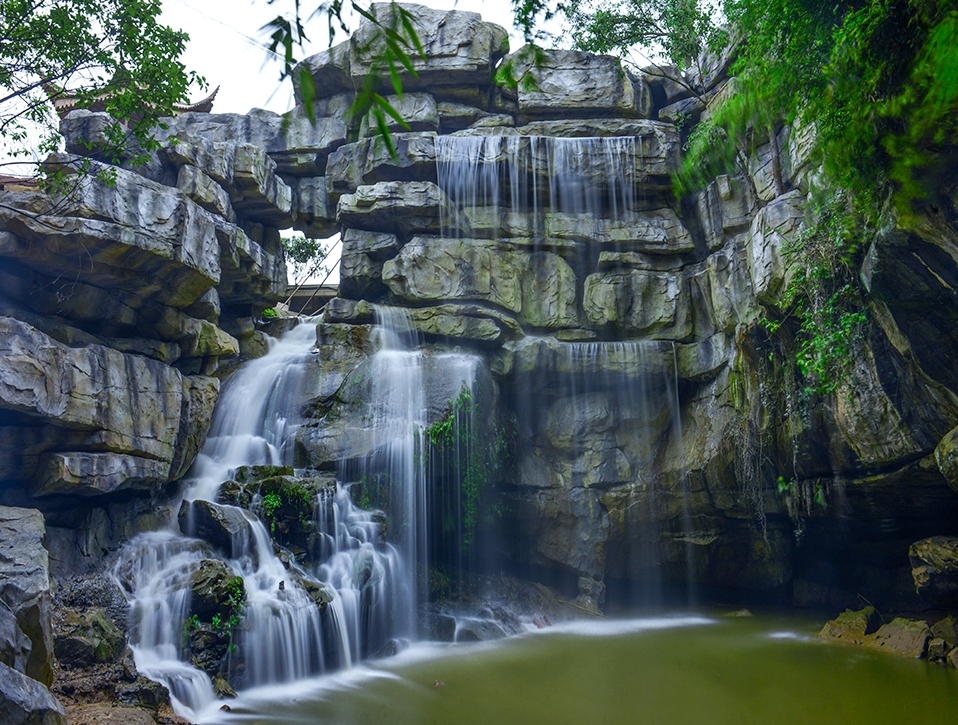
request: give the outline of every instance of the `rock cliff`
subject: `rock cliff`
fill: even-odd
[[[656,602],[665,591],[839,606],[866,598],[892,606],[923,606],[910,577],[909,546],[921,539],[958,535],[958,480],[954,464],[958,403],[955,287],[958,283],[958,176],[942,176],[938,195],[906,219],[889,217],[880,231],[860,241],[869,250],[859,274],[870,296],[867,336],[848,377],[830,397],[804,396],[788,358],[789,327],[773,337],[759,322],[785,291],[791,272],[784,250],[804,229],[806,197],[816,174],[805,131],[781,126],[774,144],[757,132],[738,169],[683,199],[671,190],[687,129],[729,87],[722,63],[705,79],[670,69],[631,73],[606,56],[549,50],[535,63],[524,48],[509,57],[506,31],[471,13],[410,6],[425,53],[393,102],[410,126],[393,128],[395,155],[348,109],[371,68],[363,25],[352,39],[304,61],[317,97],[281,115],[255,109],[246,115],[189,113],[170,119],[148,164],[109,166],[96,158],[105,118],[77,110],[62,123],[68,151],[47,163],[75,171],[70,189],[57,193],[0,192],[0,487],[10,516],[43,541],[42,510],[53,575],[64,579],[95,566],[120,540],[173,519],[162,492],[185,473],[203,442],[218,389],[217,367],[264,348],[252,319],[286,292],[280,229],[296,228],[314,237],[342,233],[341,291],[320,320],[308,420],[297,436],[298,466],[338,471],[367,491],[371,481],[349,478],[355,462],[370,458],[367,407],[377,305],[401,308],[426,348],[430,425],[448,419],[458,392],[443,373],[442,355],[452,350],[476,354],[480,441],[497,446],[498,464],[486,466],[472,521],[481,543],[499,541],[495,565],[566,588],[587,608],[609,599]],[[1,643],[4,666],[48,683],[53,650],[42,610],[49,598],[46,561],[22,597],[2,596],[17,623]],[[493,78],[503,60],[535,82],[500,87]],[[107,175],[80,174],[82,155]]]
[[[429,349],[476,351],[494,385],[499,425],[516,418],[515,472],[493,483],[509,502],[500,533],[511,538],[507,559],[528,573],[570,583],[585,603],[598,604],[606,586],[624,595],[654,578],[682,588],[814,605],[853,603],[859,594],[898,606],[922,606],[911,583],[908,545],[921,538],[953,532],[958,500],[931,454],[958,421],[950,345],[956,255],[954,177],[942,178],[941,193],[906,220],[887,217],[881,231],[861,240],[869,249],[860,275],[870,295],[868,332],[850,374],[831,397],[807,396],[783,349],[792,343],[788,326],[771,336],[759,321],[781,299],[792,273],[785,251],[804,229],[807,195],[818,171],[809,157],[809,133],[781,125],[774,145],[757,132],[736,170],[686,198],[674,198],[669,180],[679,161],[688,117],[694,121],[728,90],[727,60],[715,63],[708,78],[684,77],[672,68],[633,75],[608,58],[569,51],[548,51],[534,64],[524,49],[503,60],[536,81],[513,89],[494,85],[490,69],[503,57],[502,32],[471,14],[415,8],[427,53],[423,70],[451,61],[434,84],[410,78],[401,105],[413,131],[395,130],[395,156],[364,127],[327,157],[324,174],[330,210],[343,232],[341,297],[328,307],[320,331],[321,360],[315,421],[302,432],[302,465],[328,466],[362,453],[337,449],[347,430],[361,429],[367,334],[345,333],[373,322],[373,303],[404,307]],[[305,62],[325,107],[361,78],[353,39]]]

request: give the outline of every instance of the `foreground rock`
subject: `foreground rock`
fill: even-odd
[[[869,606],[859,611],[847,610],[835,619],[826,623],[818,636],[823,639],[835,640],[843,644],[863,645],[867,636],[875,632],[879,627],[878,616],[874,608]]]
[[[927,623],[899,617],[879,628],[875,634],[865,638],[864,645],[868,648],[908,658],[922,658],[925,654],[932,635]]]
[[[31,647],[24,674],[45,685],[51,684],[54,652],[51,618],[51,587],[49,574],[48,553],[44,547],[45,527],[43,515],[38,510],[0,506],[0,600],[5,603],[16,617],[17,626],[29,639]]]
[[[925,656],[933,637],[933,631],[926,622],[899,617],[889,623],[878,626],[878,615],[873,607],[869,606],[859,611],[847,610],[835,619],[826,623],[820,634],[820,638],[837,642],[841,644],[860,646],[870,649],[908,658],[920,658]],[[944,638],[939,638],[935,650],[935,659],[943,659],[950,649]]]
[[[6,725],[67,725],[64,709],[48,689],[35,680],[5,665],[0,662],[0,720]]]

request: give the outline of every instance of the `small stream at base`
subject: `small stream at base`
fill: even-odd
[[[201,725],[313,725],[324,722],[340,725],[487,725],[491,723],[525,725],[797,725],[896,725],[958,722],[958,673],[944,666],[820,642],[815,638],[822,622],[780,615],[759,615],[749,618],[679,614],[637,619],[596,619],[565,624],[494,643],[444,645],[418,644],[394,658],[291,686],[250,692],[230,704],[231,712],[212,710],[201,713]]]

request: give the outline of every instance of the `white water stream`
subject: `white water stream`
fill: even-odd
[[[245,519],[245,534],[233,537],[230,551],[213,552],[207,544],[173,529],[141,535],[128,545],[116,568],[116,577],[131,601],[131,644],[139,670],[169,687],[177,713],[193,719],[218,704],[209,675],[187,662],[192,577],[203,564],[217,558],[243,580],[247,597],[222,672],[237,690],[302,680],[376,654],[390,639],[414,637],[416,605],[423,601],[427,550],[426,478],[423,461],[427,410],[423,381],[423,353],[401,312],[380,309],[382,346],[369,362],[373,391],[366,415],[372,452],[363,464],[368,476],[380,476],[390,493],[389,527],[398,533],[384,541],[382,516],[356,507],[346,486],[315,496],[312,518],[318,533],[318,563],[312,566],[281,559],[265,526],[253,513],[219,503],[226,515]],[[246,364],[227,381],[217,403],[207,441],[191,470],[185,502],[216,502],[222,482],[230,480],[242,465],[292,465],[293,443],[307,396],[314,350],[315,323],[304,322],[278,341],[264,357]],[[298,581],[319,583],[333,599],[322,612]],[[444,355],[456,377],[464,356]]]

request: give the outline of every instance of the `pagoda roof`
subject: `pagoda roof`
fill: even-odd
[[[110,91],[105,91],[82,104],[78,95],[56,87],[50,84],[44,84],[44,89],[53,104],[58,116],[62,119],[72,111],[81,108],[96,112],[102,112],[106,110],[106,101],[110,96]],[[220,88],[218,85],[208,96],[194,103],[185,105],[175,104],[172,107],[174,117],[189,112],[210,113],[215,99]]]

